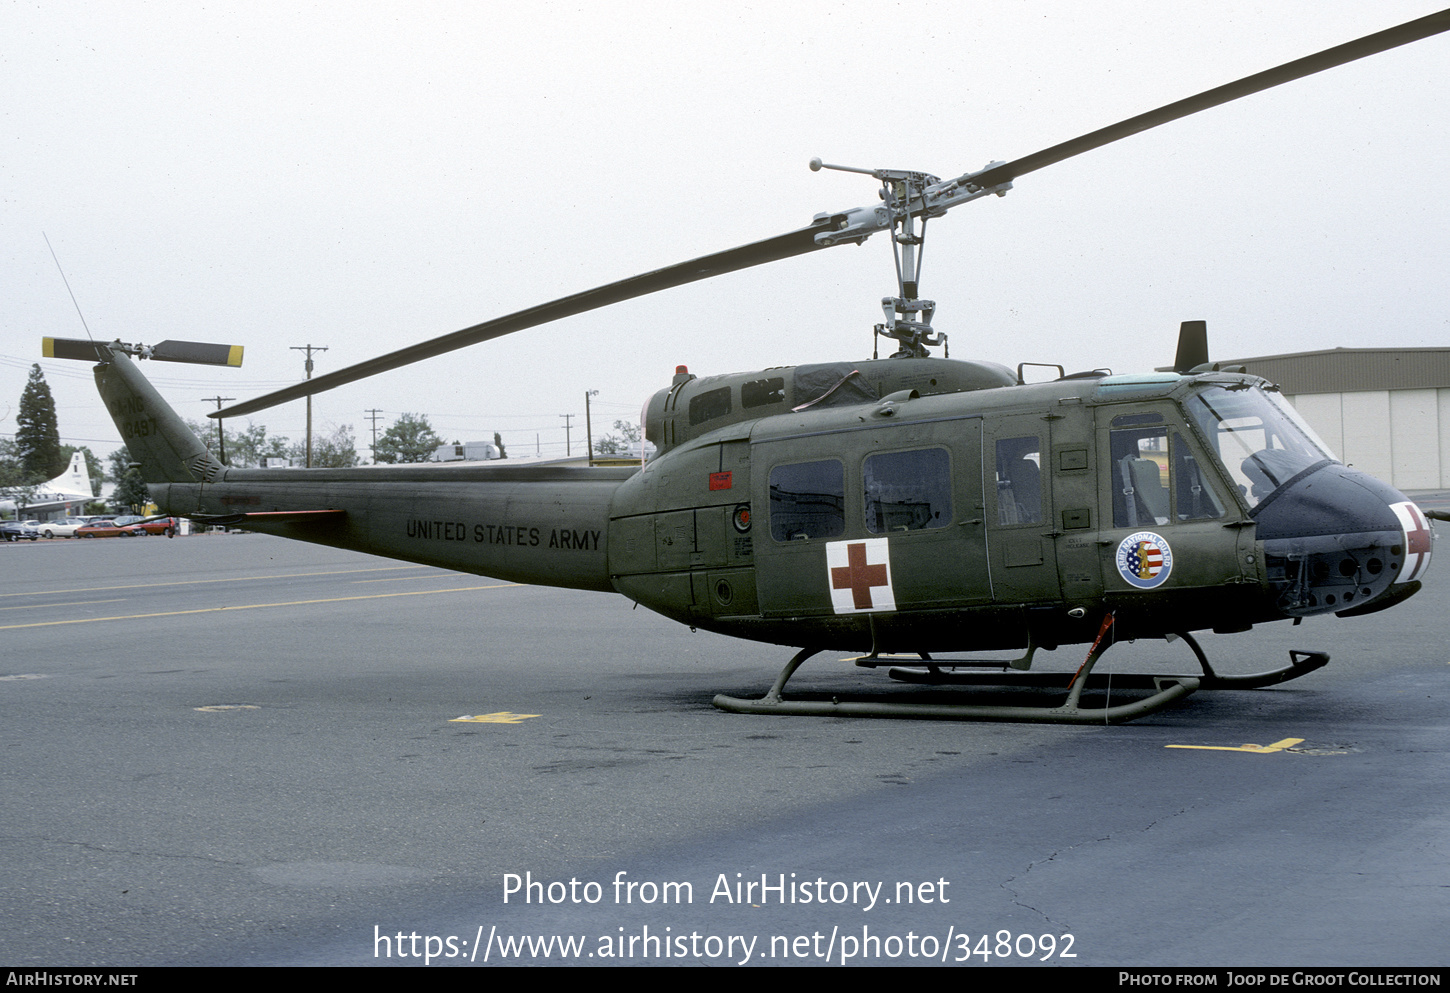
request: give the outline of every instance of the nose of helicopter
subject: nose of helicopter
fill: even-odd
[[[1325,462],[1303,471],[1254,508],[1258,539],[1263,542],[1267,578],[1277,597],[1277,607],[1288,618],[1332,612],[1369,613],[1397,603],[1416,592],[1429,562],[1434,532],[1419,507],[1396,489],[1360,471],[1335,463]]]

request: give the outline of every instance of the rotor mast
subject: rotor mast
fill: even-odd
[[[930,355],[928,348],[946,345],[948,335],[934,331],[931,324],[936,306],[935,301],[919,298],[922,250],[927,219],[943,215],[952,207],[989,194],[1004,195],[1013,185],[1008,181],[989,186],[972,183],[975,173],[944,182],[931,174],[907,170],[867,169],[823,163],[818,157],[809,162],[813,172],[823,168],[871,175],[883,183],[878,195],[885,206],[847,211],[836,228],[815,236],[818,243],[826,247],[848,240],[862,241],[876,231],[891,230],[899,295],[881,299],[885,321],[874,326],[874,335],[895,340],[899,346],[892,358],[918,358]],[[1004,163],[994,162],[983,168],[982,173]],[[915,223],[919,215],[921,222],[919,234]]]

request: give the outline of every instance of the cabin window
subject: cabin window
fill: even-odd
[[[723,387],[708,391],[691,398],[689,405],[689,421],[692,426],[729,414],[731,410],[731,392],[729,387]]]
[[[865,522],[870,533],[884,533],[947,527],[952,518],[950,461],[946,449],[932,449],[871,455],[866,460],[863,474]]]
[[[742,406],[747,409],[784,402],[785,397],[783,377],[776,377],[743,383],[741,388]]]
[[[771,535],[778,541],[786,541],[840,536],[845,531],[844,499],[845,493],[843,464],[836,459],[777,466],[771,470],[769,482]]]
[[[1039,438],[1035,436],[1001,439],[996,442],[996,484],[998,507],[998,523],[1004,525],[1041,523],[1043,519],[1043,500],[1041,476],[1041,444]]]

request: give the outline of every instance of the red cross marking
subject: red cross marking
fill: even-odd
[[[852,544],[847,547],[849,565],[830,569],[833,589],[850,589],[853,597],[853,606],[857,611],[872,608],[871,588],[878,586],[886,586],[888,579],[886,564],[867,565],[866,549],[864,544]]]
[[[1407,551],[1411,554],[1427,554],[1431,551],[1432,543],[1432,534],[1428,526],[1420,524],[1419,515],[1413,515],[1416,523],[1415,529],[1406,529]]]

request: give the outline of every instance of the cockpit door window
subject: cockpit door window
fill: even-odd
[[[1178,430],[1171,431],[1160,413],[1121,414],[1113,419],[1110,439],[1114,526],[1137,528],[1166,525],[1175,522],[1218,519],[1224,515],[1223,504],[1208,483],[1193,449]]]

